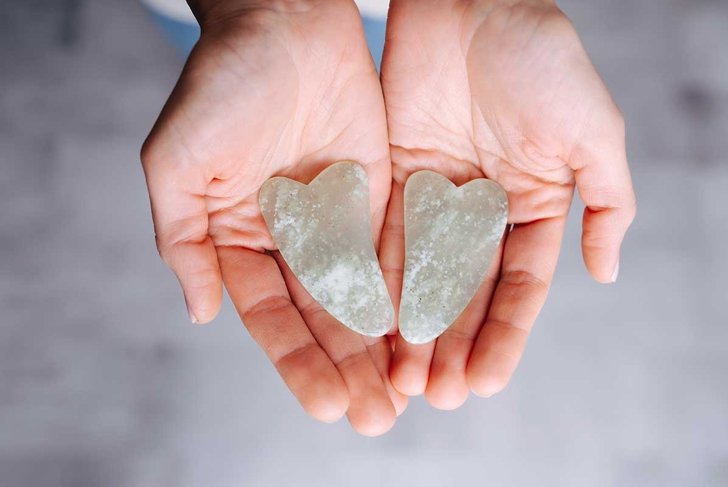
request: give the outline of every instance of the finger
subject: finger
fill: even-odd
[[[292,303],[277,264],[272,256],[245,249],[232,247],[219,247],[218,253],[225,285],[245,326],[276,367],[284,381],[307,413],[321,421],[332,422],[341,418],[348,410],[349,400],[346,384],[333,363],[312,335],[298,311]]]
[[[390,378],[395,388],[400,392],[408,396],[415,396],[423,394],[426,390],[429,378],[429,372],[433,354],[435,347],[435,341],[423,344],[413,344],[409,343],[399,334],[396,339],[395,349],[392,358],[390,369]]]
[[[152,145],[146,143],[141,156],[150,197],[157,247],[161,257],[176,275],[183,289],[190,319],[194,323],[205,323],[211,321],[218,313],[222,298],[222,281],[215,248],[208,234],[208,220],[205,196],[208,181],[202,170],[183,161],[172,161]]]
[[[401,297],[405,247],[404,236],[404,216],[403,185],[393,180],[386,217],[382,232],[379,257],[384,279],[395,310],[394,330],[397,326],[399,305]]]
[[[380,435],[391,429],[396,419],[396,412],[379,372],[361,336],[341,324],[320,306],[301,285],[290,270],[277,251],[275,256],[293,300],[314,337],[336,366],[347,387],[350,401],[347,416],[353,428],[361,434],[368,436]]]
[[[380,248],[383,227],[390,195],[392,177],[391,170],[391,165],[387,150],[386,157],[365,165],[365,169],[367,173],[369,185],[372,233],[376,248]]]
[[[389,204],[383,230],[379,257],[385,281],[391,297],[397,318],[401,296],[404,258],[404,208],[403,187],[401,183],[393,181]],[[421,345],[411,345],[400,336],[396,335],[395,348],[390,367],[390,379],[396,390],[405,395],[412,396],[424,393],[427,383],[434,342]],[[395,329],[397,322],[395,318]]]
[[[362,337],[371,358],[377,369],[391,401],[395,409],[396,415],[399,416],[405,411],[408,404],[408,400],[407,396],[398,391],[392,383],[389,374],[393,351],[388,336],[374,338],[370,337]]]
[[[565,217],[556,217],[518,225],[510,232],[505,243],[501,273],[486,320],[473,348],[466,370],[466,378],[470,388],[476,395],[488,397],[502,390],[508,383],[522,355],[531,328],[545,301],[557,262],[565,223]]]
[[[603,283],[614,282],[618,276],[620,247],[626,232],[636,215],[636,200],[633,188],[625,150],[624,133],[624,121],[615,109],[613,114],[605,118],[600,131],[593,131],[594,135],[586,136],[571,156],[571,164],[575,169],[575,180],[580,195],[586,206],[583,218],[582,250],[585,263],[589,271],[596,280]]]
[[[463,312],[458,318],[437,340],[429,372],[429,379],[425,393],[427,401],[435,408],[446,410],[456,409],[466,401],[470,391],[466,378],[467,363],[477,336],[483,325],[490,302],[497,283],[500,270],[503,243],[499,247],[497,255],[493,259],[484,280],[471,301]]]

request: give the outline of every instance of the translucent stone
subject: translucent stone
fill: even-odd
[[[386,288],[373,243],[367,174],[361,166],[352,162],[339,162],[327,168],[307,185],[282,177],[271,178],[262,186],[259,199],[261,211],[274,240],[287,264],[303,286],[324,309],[340,322],[358,333],[369,336],[382,336],[392,327],[394,314],[393,307]]]
[[[420,171],[410,176],[405,185],[405,259],[402,298],[399,315],[399,330],[404,339],[411,343],[419,344],[431,341],[444,332],[464,310],[483,281],[504,233],[508,211],[507,195],[500,185],[488,179],[476,179],[458,188],[445,177],[431,171]]]

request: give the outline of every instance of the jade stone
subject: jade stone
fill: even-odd
[[[393,325],[394,310],[381,271],[373,243],[367,174],[359,164],[345,161],[331,165],[307,185],[282,177],[274,177],[265,182],[261,189],[259,199],[261,211],[270,232],[282,256],[296,277],[313,298],[331,315],[350,329],[367,336],[383,336]]]
[[[404,339],[413,344],[427,343],[442,334],[458,317],[470,302],[484,279],[504,233],[508,212],[507,194],[500,185],[488,179],[475,179],[458,188],[446,178],[432,171],[421,171],[409,176],[405,186],[405,258],[402,297],[399,314],[399,330]]]

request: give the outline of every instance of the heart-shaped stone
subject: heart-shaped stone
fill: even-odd
[[[476,179],[458,188],[446,178],[432,171],[421,171],[409,176],[405,186],[405,261],[401,304],[399,314],[399,332],[408,342],[418,344],[429,342],[445,331],[464,310],[483,281],[504,233],[508,211],[507,195],[501,186],[489,179]]]
[[[308,186],[284,177],[274,177],[265,182],[260,191],[259,202],[264,219],[282,256],[298,280],[317,302],[336,319],[356,332],[370,336],[382,336],[392,327],[394,312],[373,245],[367,174],[359,164],[344,161],[334,164],[323,171]]]

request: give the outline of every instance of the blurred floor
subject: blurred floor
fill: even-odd
[[[0,5],[0,470],[0,486],[118,486],[429,485],[718,486],[728,485],[728,309],[726,242],[728,230],[728,3],[716,1],[565,0],[561,5],[576,24],[593,59],[627,116],[631,160],[640,203],[639,216],[625,245],[619,284],[605,288],[589,280],[579,256],[579,215],[574,212],[551,297],[533,333],[524,361],[509,389],[491,400],[473,398],[457,412],[438,412],[416,398],[390,434],[376,440],[357,437],[344,422],[325,426],[307,418],[241,325],[228,302],[214,324],[204,327],[189,326],[177,283],[156,256],[138,149],[176,78],[182,63],[135,2],[116,0],[4,0]]]

